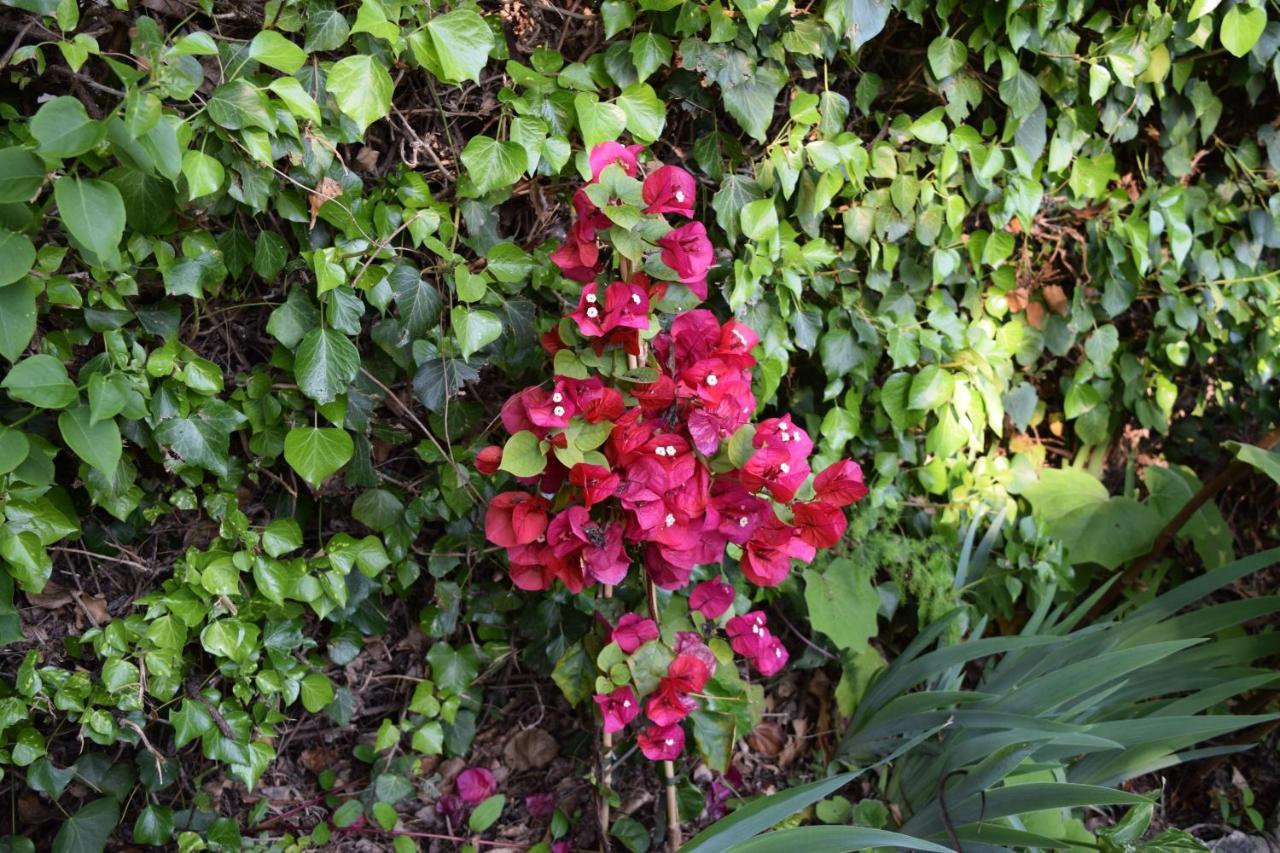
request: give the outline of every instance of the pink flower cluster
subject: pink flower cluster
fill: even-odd
[[[507,552],[513,584],[524,590],[545,590],[558,580],[574,593],[598,583],[616,587],[641,566],[648,581],[666,590],[688,587],[695,566],[720,566],[730,545],[740,549],[739,567],[749,583],[775,587],[787,578],[793,559],[806,562],[841,539],[848,523],[843,509],[867,494],[858,464],[841,459],[812,478],[810,436],[786,414],[749,425],[757,404],[751,386],[758,334],[733,318],[722,323],[708,310],[695,308],[665,319],[654,314],[668,284],[637,273],[603,284],[595,280],[605,271],[605,233],[613,224],[581,188],[574,196],[577,219],[565,244],[552,256],[567,277],[584,283],[570,317],[583,344],[598,354],[619,346],[645,374],[617,377],[607,370],[582,378],[556,374],[548,385],[523,388],[503,405],[500,418],[508,435],[531,434],[546,452],[545,468],[536,476],[517,479],[527,489],[501,493],[491,500],[484,520],[487,539]],[[694,697],[714,675],[717,660],[697,633],[678,634],[670,669],[642,708],[651,725],[637,737],[645,755],[655,760],[677,756],[685,743],[681,721],[698,706]],[[704,298],[713,254],[702,224],[692,220],[645,245],[662,263],[649,265]],[[775,674],[787,661],[787,650],[767,629],[763,612],[730,617],[725,625],[732,648],[765,676]],[[693,216],[696,189],[693,177],[678,167],[663,164],[643,178],[644,216]],[[641,713],[640,699],[628,684],[596,697],[607,732],[621,731]],[[689,607],[714,623],[734,606],[734,587],[715,578],[693,587]],[[660,638],[656,623],[629,613],[612,628],[611,637],[626,654]],[[639,148],[607,143],[590,152],[593,181],[615,162],[633,179],[640,173]],[[564,456],[585,459],[567,466],[557,455],[586,430],[600,437],[592,453]],[[495,474],[504,452],[494,446],[477,455],[477,469]],[[551,353],[570,346],[554,330],[543,341]]]

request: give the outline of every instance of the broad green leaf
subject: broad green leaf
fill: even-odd
[[[910,133],[917,139],[931,145],[942,145],[947,141],[948,133],[944,119],[946,108],[938,107],[914,120],[909,128]]]
[[[260,90],[245,80],[235,80],[223,84],[214,89],[207,103],[208,116],[216,123],[227,130],[244,130],[250,128],[259,128],[273,133],[275,129],[275,118],[267,98]]]
[[[360,54],[344,58],[333,65],[326,80],[326,89],[334,95],[342,112],[352,119],[362,132],[372,123],[386,116],[390,109],[394,85],[386,67],[372,56]]]
[[[44,103],[30,120],[30,130],[37,143],[38,151],[47,157],[60,158],[74,157],[89,151],[102,141],[106,133],[105,125],[90,118],[81,102],[76,98],[64,95]]]
[[[54,194],[61,220],[72,237],[101,260],[108,261],[116,256],[118,246],[123,236],[126,216],[123,200],[117,188],[106,181],[67,176],[55,180]]]
[[[878,633],[877,614],[880,604],[880,596],[873,583],[874,568],[864,562],[843,558],[832,561],[820,572],[810,568],[804,572],[805,598],[813,629],[828,635],[838,648],[857,654],[866,648],[868,640]]]
[[[268,83],[268,89],[283,101],[290,112],[297,116],[308,120],[315,124],[321,124],[322,118],[319,106],[311,95],[295,77],[279,77]]]
[[[1219,35],[1223,47],[1232,55],[1239,58],[1247,55],[1258,41],[1266,27],[1268,15],[1265,9],[1257,6],[1250,6],[1244,3],[1238,3],[1230,8],[1222,19]]]
[[[18,358],[25,349],[34,335],[36,326],[36,289],[28,286],[25,281],[20,281],[0,289],[0,354],[11,362]]]
[[[27,236],[0,227],[0,287],[13,283],[24,277],[33,267],[36,257],[35,247]]]
[[[69,448],[84,461],[108,476],[113,475],[122,453],[122,437],[114,419],[93,423],[89,407],[83,403],[73,408],[59,414],[58,423],[60,433]]]
[[[249,54],[252,59],[286,74],[293,74],[305,63],[307,54],[304,50],[274,30],[265,30],[258,33],[250,42]]]
[[[142,810],[135,822],[132,835],[133,841],[138,844],[159,845],[167,844],[171,840],[174,828],[174,823],[172,810],[166,806],[151,804]]]
[[[473,832],[482,833],[492,826],[500,817],[506,802],[505,795],[501,794],[494,794],[475,807],[468,819],[468,826]]]
[[[907,407],[910,409],[932,411],[939,408],[951,399],[954,388],[954,379],[950,373],[936,365],[927,365],[911,379],[910,389],[907,399]]]
[[[670,39],[663,35],[647,32],[636,34],[630,45],[631,56],[641,82],[645,80],[658,69],[670,64],[673,54],[673,47]]]
[[[681,847],[681,853],[709,853],[732,850],[798,812],[834,793],[858,777],[859,773],[845,773],[826,779],[799,785],[748,803],[701,832]]]
[[[331,428],[295,427],[287,433],[284,443],[284,456],[289,465],[313,487],[318,487],[329,476],[344,466],[353,456],[354,444],[349,434],[343,429]]]
[[[435,48],[443,81],[450,83],[460,83],[466,79],[480,83],[480,75],[494,46],[493,32],[482,17],[471,9],[456,9],[450,12],[432,17],[426,26]]]
[[[53,841],[53,853],[101,853],[105,848],[120,819],[120,804],[114,797],[104,797],[90,802],[64,821]]]
[[[336,10],[333,0],[319,0],[308,4],[304,46],[306,52],[322,52],[335,50],[345,44],[350,34],[350,24],[344,16]]]
[[[650,143],[658,139],[664,130],[666,121],[666,105],[656,94],[652,87],[644,83],[640,83],[627,87],[616,99],[617,106],[621,108],[625,116],[625,129],[640,142]]]
[[[348,387],[355,378],[360,368],[360,355],[354,344],[343,334],[332,329],[312,329],[300,342],[295,357],[295,375],[299,389],[308,397],[320,404],[330,403],[339,395],[346,393]]]
[[[927,853],[950,853],[952,848],[901,833],[859,826],[803,826],[783,829],[757,837],[734,847],[734,853],[787,853],[800,849],[808,853],[845,853],[849,851],[876,850],[882,849],[927,851]]]
[[[723,87],[723,99],[726,110],[752,138],[763,143],[772,121],[778,97],[788,80],[787,73],[779,66],[772,63],[764,63],[756,67],[755,73],[747,76],[736,84]]]
[[[46,172],[43,162],[34,154],[24,148],[11,147],[0,149],[0,203],[26,202],[33,198],[43,184],[46,176]]]
[[[499,338],[502,332],[502,322],[493,314],[484,310],[456,307],[451,310],[450,317],[452,328],[463,358],[469,360],[473,354]]]
[[[513,142],[500,142],[488,136],[480,135],[472,137],[461,153],[461,159],[477,191],[482,194],[513,185],[518,181],[525,171],[527,163],[527,155],[523,147]]]
[[[840,38],[848,39],[851,51],[857,52],[861,46],[875,37],[883,30],[892,6],[891,0],[826,0],[824,7],[823,17]]]
[[[541,473],[546,467],[546,453],[542,450],[540,441],[534,433],[522,430],[509,438],[504,446],[499,468],[518,477],[532,477]]]
[[[311,713],[319,713],[333,701],[334,695],[332,684],[328,677],[321,673],[312,673],[303,678],[300,685],[300,696],[304,707]]]
[[[0,474],[6,474],[17,468],[27,457],[30,451],[30,444],[25,434],[18,429],[0,426]]]
[[[627,115],[621,106],[609,103],[602,103],[596,95],[588,93],[580,93],[573,99],[584,144],[588,149],[603,142],[616,140],[627,125]]]
[[[964,66],[968,57],[968,52],[964,42],[945,36],[938,36],[930,44],[927,50],[927,56],[931,70],[935,77],[941,80],[950,76]]]
[[[182,161],[182,172],[188,184],[188,199],[191,200],[217,191],[221,185],[225,174],[223,165],[219,160],[200,151],[192,149],[185,152]]]
[[[747,238],[758,241],[766,241],[772,238],[778,231],[778,220],[777,211],[774,199],[770,197],[749,202],[742,209],[740,215],[740,223],[742,232]]]
[[[1097,563],[1111,569],[1145,552],[1150,546],[1161,527],[1160,517],[1151,507],[1126,497],[1109,497],[1104,486],[1088,473],[1075,469],[1045,469],[1040,472],[1040,479],[1022,492],[1032,504],[1036,517],[1042,520],[1049,534],[1063,543],[1072,563]]]

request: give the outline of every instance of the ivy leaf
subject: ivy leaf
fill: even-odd
[[[303,678],[300,685],[300,697],[306,710],[312,713],[319,713],[333,701],[334,691],[330,679],[321,673],[312,673]]]
[[[760,142],[765,142],[768,129],[772,121],[777,99],[789,79],[786,73],[780,66],[770,63],[757,67],[756,72],[735,85],[723,87],[723,99],[726,110],[750,136]]]
[[[59,431],[67,445],[81,459],[108,476],[113,475],[122,453],[122,439],[116,421],[109,420],[93,423],[90,408],[82,404],[60,413],[58,420]]]
[[[305,63],[307,55],[305,51],[276,31],[265,30],[258,33],[250,42],[249,54],[252,59],[286,74],[293,74]]]
[[[276,126],[274,114],[265,95],[251,84],[243,80],[235,80],[221,85],[213,90],[207,103],[208,116],[218,125],[229,130],[242,130],[256,127],[273,133]]]
[[[872,582],[872,572],[869,565],[844,558],[832,561],[820,572],[814,569],[804,571],[805,598],[813,628],[828,636],[839,649],[857,654],[866,649],[868,640],[877,634],[877,614],[880,604],[880,596]]]
[[[660,137],[665,126],[666,118],[666,105],[656,94],[652,87],[643,83],[637,83],[624,90],[616,100],[617,106],[621,108],[625,116],[625,128],[638,140],[645,143],[651,143]]]
[[[586,147],[590,148],[603,142],[616,140],[627,125],[627,115],[621,106],[609,103],[602,103],[596,95],[588,93],[580,93],[573,100],[578,119],[579,127]]]
[[[1036,78],[1019,68],[1013,75],[999,84],[999,94],[1002,101],[1009,106],[1011,119],[1021,119],[1031,114],[1040,103],[1041,88]]]
[[[372,123],[386,116],[390,109],[394,85],[386,67],[371,56],[360,54],[344,58],[332,66],[326,80],[326,89],[335,96],[340,110],[354,121],[362,133]]]
[[[502,332],[502,323],[493,313],[483,310],[474,310],[456,306],[450,313],[451,324],[463,358],[469,360],[474,353],[498,339]]]
[[[633,38],[630,45],[630,53],[638,75],[639,81],[643,82],[659,68],[670,64],[673,54],[673,47],[670,39],[662,35],[653,33],[640,33]]]
[[[65,176],[54,181],[54,195],[62,223],[73,238],[101,260],[108,261],[114,258],[123,235],[126,217],[123,199],[115,186],[103,180],[83,179],[73,176]]]
[[[522,146],[514,142],[500,142],[490,137],[481,135],[472,138],[461,153],[461,159],[477,191],[481,194],[515,184],[525,171],[527,164],[527,154]]]
[[[547,464],[546,455],[537,436],[530,431],[522,430],[509,438],[503,448],[502,456],[499,468],[518,477],[535,477],[544,470]]]
[[[350,436],[345,430],[336,428],[295,427],[286,435],[284,445],[284,456],[289,465],[313,487],[317,489],[325,479],[345,465],[351,458],[354,452],[354,444]]]
[[[480,15],[470,9],[458,9],[435,17],[428,22],[427,27],[437,54],[442,80],[449,83],[460,83],[465,80],[472,80],[479,83],[481,73],[495,44],[492,30]]]
[[[350,34],[350,25],[346,18],[336,10],[332,0],[319,0],[308,4],[304,46],[306,52],[322,52],[335,50],[345,44]]]
[[[332,402],[337,396],[344,393],[355,378],[360,366],[360,355],[354,344],[343,334],[331,329],[314,329],[301,340],[295,358],[295,375],[299,389],[309,398],[320,404]]]
[[[132,836],[134,842],[138,844],[163,845],[170,841],[174,827],[173,815],[170,808],[159,805],[148,805],[139,815],[134,826]]]
[[[937,79],[941,80],[952,75],[965,65],[968,57],[968,52],[964,43],[958,40],[944,36],[938,36],[930,44],[927,50],[927,56],[931,71]]]
[[[460,359],[444,357],[436,353],[421,361],[413,380],[414,394],[429,411],[436,412],[443,412],[447,400],[456,394],[466,382],[474,381],[479,378],[478,372],[464,361]]]
[[[30,121],[30,131],[37,144],[38,151],[47,157],[66,158],[78,156],[96,147],[106,135],[106,126],[89,117],[82,103],[76,98],[69,96],[60,96],[43,104]]]
[[[182,172],[188,184],[188,201],[217,191],[223,180],[225,173],[222,163],[215,158],[193,149],[184,153],[182,160]]]
[[[824,10],[824,19],[838,35],[848,39],[852,51],[856,52],[861,46],[875,37],[883,30],[891,8],[891,0],[827,0]]]
[[[936,365],[926,365],[911,381],[906,407],[910,409],[931,411],[937,409],[950,400],[954,389],[954,380],[951,374]]]
[[[46,176],[44,164],[36,155],[25,149],[16,147],[0,149],[0,203],[26,202],[33,198],[43,184]]]
[[[1219,34],[1222,45],[1229,53],[1238,58],[1242,58],[1250,52],[1261,36],[1267,25],[1267,14],[1264,8],[1256,7],[1247,7],[1244,3],[1239,3],[1228,10],[1222,21]]]
[[[119,822],[120,814],[120,804],[114,797],[104,797],[86,804],[64,822],[53,841],[53,853],[101,853]]]

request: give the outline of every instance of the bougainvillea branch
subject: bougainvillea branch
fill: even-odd
[[[756,331],[734,319],[721,322],[709,309],[689,307],[706,298],[714,251],[702,225],[694,219],[696,187],[693,178],[677,165],[645,165],[643,149],[607,142],[589,152],[591,180],[574,194],[575,221],[553,259],[567,278],[581,284],[574,307],[542,340],[555,368],[549,383],[524,388],[503,404],[501,418],[509,440],[483,453],[485,473],[507,472],[522,486],[493,497],[484,521],[488,540],[506,550],[513,584],[532,593],[559,583],[575,594],[599,583],[607,600],[639,579],[635,592],[618,598],[641,605],[647,615],[626,611],[613,623],[601,616],[595,697],[603,735],[601,781],[609,784],[614,738],[644,717],[635,741],[646,758],[663,764],[670,842],[680,843],[674,762],[685,750],[687,724],[708,763],[726,764],[731,743],[754,723],[726,705],[750,706],[735,655],[766,678],[785,667],[789,651],[767,626],[766,613],[751,609],[749,588],[781,585],[795,560],[806,562],[841,539],[847,526],[844,509],[867,494],[858,464],[842,459],[814,476],[808,462],[814,443],[788,413],[752,423],[759,406],[752,389]],[[668,603],[681,596],[685,607],[661,607],[660,590]],[[602,831],[607,831],[608,806],[601,806]]]

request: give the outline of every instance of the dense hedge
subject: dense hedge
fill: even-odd
[[[137,843],[167,843],[180,813],[216,848],[262,817],[214,801],[193,782],[223,771],[247,787],[259,782],[301,716],[319,714],[377,737],[379,779],[413,777],[413,755],[465,755],[485,712],[485,678],[517,667],[550,674],[574,697],[590,609],[565,591],[518,597],[478,525],[494,485],[473,472],[474,454],[499,439],[496,412],[511,391],[547,375],[540,337],[579,296],[548,259],[571,219],[567,195],[589,173],[585,150],[605,140],[636,141],[698,176],[700,211],[717,247],[710,306],[759,332],[757,379],[767,414],[782,400],[818,443],[815,470],[845,454],[862,461],[871,490],[834,565],[816,564],[761,598],[808,622],[844,671],[836,696],[845,715],[897,640],[871,646],[879,625],[910,629],[960,605],[1009,621],[1049,596],[1081,591],[1150,547],[1162,526],[1219,466],[1246,445],[1275,427],[1280,346],[1278,102],[1280,19],[1268,4],[1246,0],[1126,3],[830,0],[822,4],[661,0],[432,5],[322,0],[142,5],[6,0],[0,10],[0,398],[0,641],[0,763],[11,791],[35,791],[79,814],[70,831],[105,837],[122,812]],[[1210,503],[1189,524],[1175,574],[1275,543],[1274,493],[1231,520]],[[377,713],[344,671],[374,637],[393,643],[417,630],[412,689],[396,691]],[[953,559],[964,536],[988,538],[986,573],[969,573]]]

